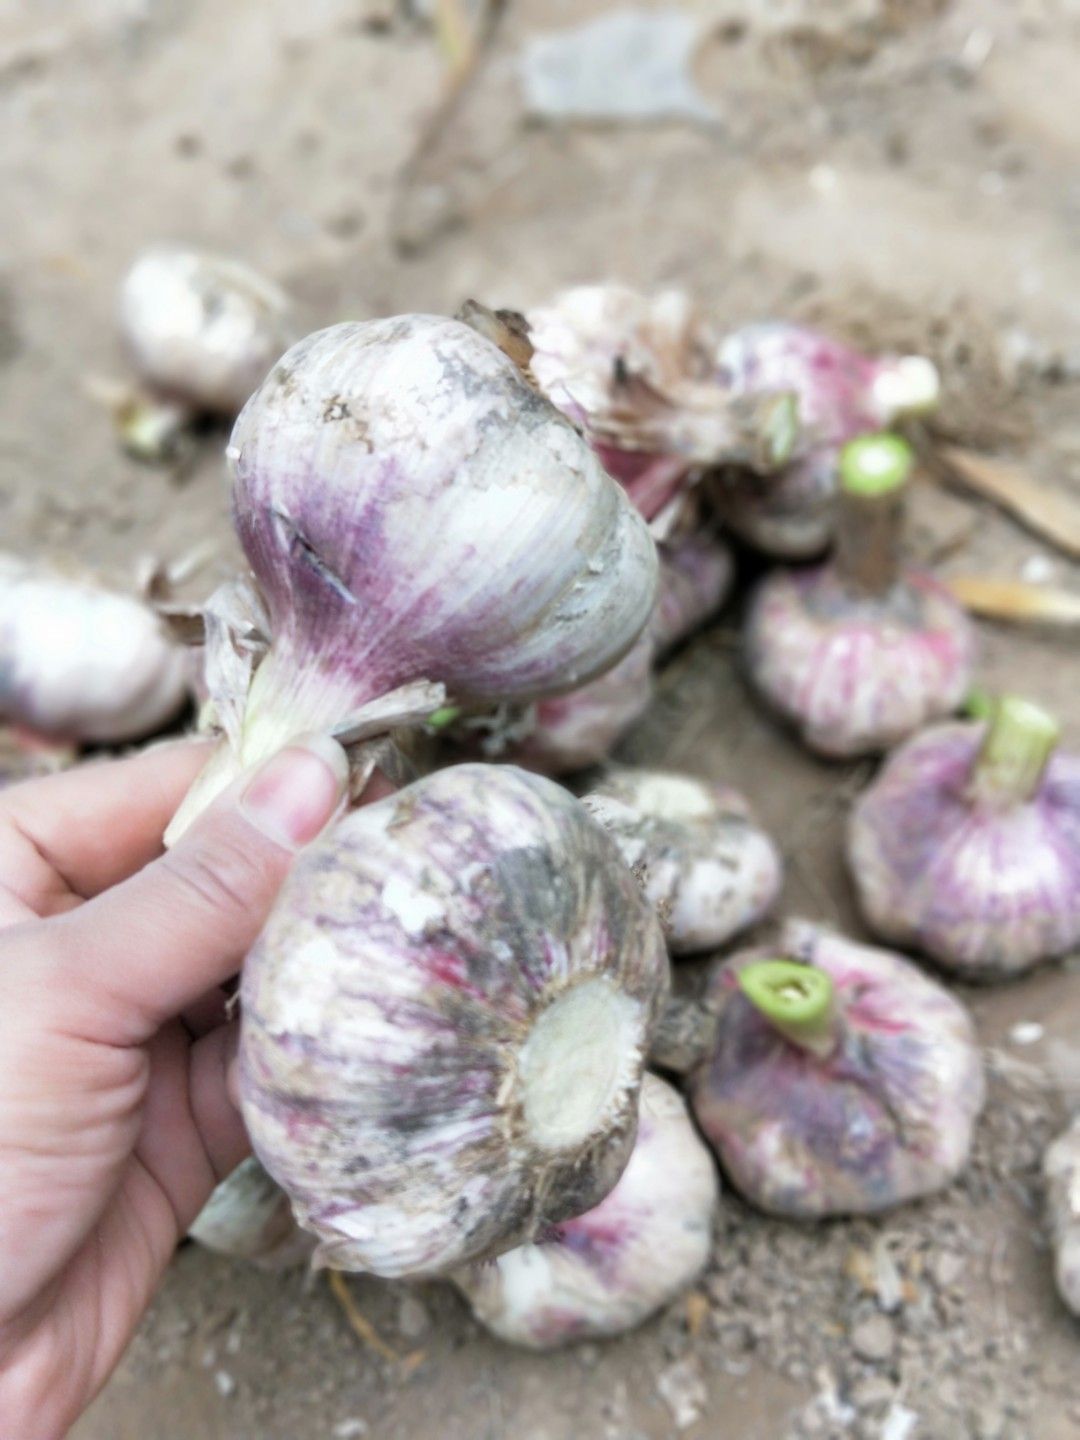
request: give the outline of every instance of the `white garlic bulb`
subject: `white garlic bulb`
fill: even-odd
[[[1047,1191],[1048,1212],[1054,1257],[1056,1284],[1063,1301],[1074,1314],[1080,1316],[1080,1117],[1075,1117],[1071,1124],[1049,1147],[1044,1157],[1043,1170]]]
[[[231,417],[237,413],[294,337],[289,298],[280,288],[246,266],[231,259],[174,244],[158,244],[140,253],[121,283],[119,317],[123,338],[142,378],[156,390],[199,411]]]
[[[328,1265],[391,1277],[441,1273],[535,1237],[546,1228],[596,1205],[618,1180],[633,1146],[640,1082],[649,1035],[667,990],[668,964],[658,924],[611,841],[572,796],[551,782],[508,766],[465,765],[443,770],[345,817],[299,857],[244,968],[240,1058],[243,1113],[257,1156],[289,1195],[298,1221],[320,1239],[319,1258]]]
[[[583,798],[584,806],[615,840],[624,859],[640,881],[647,899],[655,906],[672,954],[693,953],[718,946],[764,917],[774,903],[780,890],[782,863],[776,847],[756,821],[745,799],[732,789],[679,774],[659,771],[625,769],[612,772]]]
[[[254,1157],[249,1157],[218,1185],[188,1231],[188,1236],[208,1249],[237,1258],[249,1260],[266,1269],[282,1269],[302,1264],[309,1259],[314,1247],[313,1239],[297,1226],[287,1197],[272,1180]]]
[[[719,1187],[712,1158],[697,1135],[680,1095],[662,1080],[648,1073],[642,1085],[637,1138],[631,1158],[617,1185],[596,1208],[561,1225],[540,1242],[517,1248],[488,1263],[475,1264],[453,1276],[481,1323],[502,1340],[541,1351],[577,1340],[615,1336],[635,1327],[694,1283],[707,1263]]]
[[[49,565],[0,554],[0,718],[48,736],[72,741],[118,743],[150,735],[175,717],[187,698],[188,670],[185,654],[153,609],[134,597],[108,589],[93,578],[68,574]]]

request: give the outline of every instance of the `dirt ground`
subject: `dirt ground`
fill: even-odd
[[[1080,109],[1080,4],[1048,0],[678,0],[703,25],[695,78],[720,123],[550,127],[525,117],[515,67],[526,38],[614,7],[591,0],[514,0],[459,109],[415,156],[443,79],[437,48],[423,19],[388,0],[0,0],[3,220],[0,227],[0,517],[6,547],[72,551],[126,577],[140,553],[176,556],[209,537],[228,566],[220,435],[208,436],[181,474],[142,468],[120,456],[87,380],[124,371],[112,320],[116,280],[143,242],[178,236],[243,256],[289,286],[314,324],[410,309],[454,310],[465,295],[520,309],[572,281],[613,276],[644,286],[682,284],[731,322],[777,313],[808,316],[878,343],[928,348],[946,369],[945,431],[1014,456],[1041,478],[1080,491]],[[712,1267],[695,1295],[626,1340],[539,1359],[483,1337],[449,1288],[352,1281],[354,1298],[388,1344],[419,1361],[399,1366],[358,1344],[323,1282],[268,1275],[184,1247],[125,1365],[75,1433],[77,1440],[647,1440],[783,1440],[832,1435],[865,1440],[1065,1440],[1080,1436],[1080,1332],[1052,1292],[1036,1174],[1041,1146],[1080,1096],[1080,971],[1068,961],[1004,989],[970,992],[993,1081],[972,1170],[948,1195],[875,1222],[799,1228],[762,1220],[726,1195]],[[869,770],[813,763],[750,702],[738,674],[735,609],[671,663],[654,706],[621,755],[732,780],[747,790],[786,848],[785,908],[858,928],[838,853],[845,808]],[[994,511],[926,486],[915,497],[914,548],[944,568],[1077,583],[1072,566]],[[1060,711],[1071,739],[1080,743],[1080,658],[1074,637],[983,627],[986,683],[1027,689]]]

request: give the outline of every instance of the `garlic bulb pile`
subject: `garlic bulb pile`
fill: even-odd
[[[695,312],[686,294],[668,290],[649,297],[615,284],[574,287],[557,295],[551,304],[528,311],[529,337],[535,350],[530,364],[539,384],[561,410],[582,427],[609,472],[624,485],[633,503],[652,521],[683,493],[695,468],[729,462],[769,471],[786,460],[795,442],[796,422],[794,405],[787,394],[734,398],[716,383],[711,360],[716,338]]]
[[[751,1203],[772,1214],[802,1218],[877,1212],[945,1187],[965,1165],[985,1091],[983,1068],[971,1019],[957,1000],[900,956],[854,943],[807,922],[789,922],[776,949],[741,952],[713,973],[709,1003],[720,1011],[710,1056],[692,1073],[691,1095],[694,1114],[734,1185]]]
[[[212,698],[228,738],[176,821],[177,830],[237,773],[303,732],[321,729],[354,741],[432,713],[445,700],[519,700],[581,684],[617,661],[632,645],[654,607],[657,560],[644,522],[572,427],[495,344],[461,321],[410,314],[380,321],[340,324],[309,336],[286,354],[240,414],[229,447],[235,525],[266,609],[250,598],[226,602],[210,661]],[[258,655],[260,627],[269,647]]]
[[[1065,1304],[1075,1315],[1080,1316],[1080,1117],[1076,1117],[1068,1128],[1048,1147],[1043,1160],[1043,1167],[1057,1288]]]
[[[185,652],[173,639],[156,613],[139,599],[107,588],[89,576],[75,575],[12,555],[0,555],[0,719],[46,736],[73,742],[118,743],[148,736],[175,718],[187,699],[188,673]]]
[[[707,1263],[719,1189],[711,1156],[696,1134],[681,1097],[663,1081],[647,1073],[642,1084],[637,1137],[629,1163],[614,1189],[595,1209],[562,1224],[540,1242],[517,1248],[490,1262],[473,1265],[453,1277],[484,1326],[504,1341],[540,1351],[578,1340],[615,1336],[635,1327],[694,1283]]]
[[[243,973],[240,1063],[243,1114],[258,1157],[289,1195],[298,1221],[320,1239],[319,1257],[332,1267],[392,1276],[437,1274],[535,1238],[548,1227],[591,1209],[612,1189],[630,1156],[648,1036],[666,990],[669,969],[660,927],[611,841],[571,795],[551,782],[510,767],[465,765],[441,771],[346,817],[299,857]]]
[[[206,1248],[232,1257],[249,1260],[266,1269],[282,1269],[302,1264],[310,1258],[314,1245],[313,1239],[297,1226],[287,1197],[270,1178],[256,1159],[250,1156],[217,1186],[206,1204],[189,1228],[188,1235]]]
[[[751,604],[746,631],[746,659],[751,678],[764,697],[798,729],[805,743],[820,754],[837,757],[867,754],[886,749],[957,706],[968,688],[975,649],[972,623],[941,584],[925,573],[900,570],[898,553],[903,489],[913,461],[909,447],[892,436],[871,436],[850,442],[842,452],[838,546],[835,560],[816,568],[776,570],[761,584]]]
[[[885,939],[916,947],[964,978],[1002,978],[1021,973],[1043,959],[1063,954],[1080,944],[1080,756],[1057,750],[1058,724],[1040,708],[1018,697],[1004,696],[994,705],[990,721],[941,725],[916,736],[890,756],[878,777],[855,804],[848,825],[848,860],[862,910],[873,929]]]
[[[935,409],[941,385],[934,364],[919,355],[871,357],[810,329],[790,323],[766,322],[747,326],[727,336],[717,350],[718,379],[736,395],[751,396],[788,391],[797,396],[801,434],[793,459],[774,476],[762,477],[746,472],[725,474],[714,490],[723,518],[738,535],[767,553],[785,559],[804,559],[820,553],[832,538],[840,446],[857,436],[892,426],[898,419]]]
[[[672,954],[685,954],[717,947],[762,918],[774,904],[780,889],[782,866],[776,847],[756,822],[748,804],[735,790],[674,773],[628,769],[613,772],[583,798],[584,806],[610,834],[656,910]]]
[[[233,418],[294,338],[288,295],[245,265],[227,258],[177,245],[159,244],[141,252],[124,278],[119,296],[119,317],[122,335],[141,377],[156,391],[197,411]]]

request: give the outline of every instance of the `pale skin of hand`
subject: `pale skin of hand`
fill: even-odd
[[[257,935],[297,850],[316,836],[342,806],[348,765],[336,742],[318,737],[294,744],[228,791],[166,855],[161,833],[207,756],[206,746],[187,742],[17,786],[0,797],[0,1436],[31,1440],[60,1440],[101,1387],[123,1353],[178,1243],[216,1185],[249,1151],[236,1103],[234,1062],[238,1027],[226,1016],[224,985]]]

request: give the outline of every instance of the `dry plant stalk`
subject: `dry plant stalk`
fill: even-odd
[[[945,446],[939,452],[947,468],[948,475],[966,488],[988,499],[1015,517],[1030,530],[1048,540],[1071,557],[1080,558],[1080,505],[1032,478],[1016,466],[986,457],[958,446]]]
[[[1036,585],[1014,580],[978,575],[949,576],[946,584],[958,602],[971,612],[985,618],[1009,621],[1063,625],[1080,625],[1080,595],[1062,588]]]

